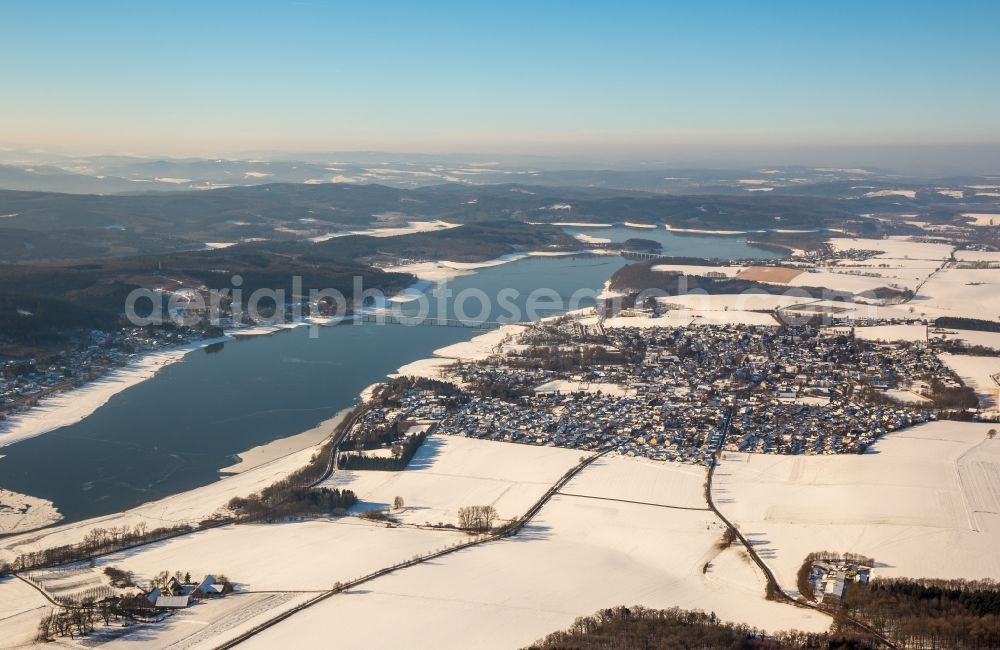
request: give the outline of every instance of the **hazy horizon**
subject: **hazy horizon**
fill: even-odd
[[[362,149],[268,150],[254,149],[197,153],[193,152],[135,151],[108,149],[61,149],[57,147],[22,147],[0,142],[0,164],[42,164],[76,159],[126,157],[154,160],[244,160],[354,162],[383,157],[385,162],[435,161],[472,162],[483,165],[534,166],[549,170],[590,169],[626,170],[688,168],[747,170],[766,167],[835,167],[858,168],[925,177],[956,175],[1000,176],[1000,144],[989,144],[861,146],[716,147],[648,147],[641,151],[613,149],[601,152],[596,150],[575,153],[450,150],[396,150]]]
[[[903,2],[815,4],[780,2],[763,8],[732,2],[680,7],[641,2],[611,5],[558,3],[485,6],[378,4],[173,3],[162,6],[109,2],[96,5],[54,1],[5,4],[0,13],[8,32],[0,46],[7,99],[0,108],[0,143],[19,148],[167,156],[217,156],[243,151],[327,151],[458,152],[597,160],[652,160],[691,164],[864,164],[894,168],[925,164],[912,159],[915,146],[947,170],[986,173],[1000,169],[1000,81],[994,61],[1000,60],[1000,41],[993,32],[1000,4],[971,2],[947,5]]]

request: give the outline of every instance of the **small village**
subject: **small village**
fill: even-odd
[[[675,328],[615,328],[602,337],[580,332],[570,322],[534,327],[501,354],[447,368],[443,380],[454,384],[449,390],[412,386],[390,408],[369,411],[352,437],[381,441],[387,447],[402,421],[434,423],[438,433],[480,439],[616,453],[658,460],[709,465],[716,450],[785,454],[860,454],[884,434],[936,419],[941,414],[931,395],[919,403],[898,401],[893,396],[915,382],[945,390],[960,390],[961,383],[924,344],[860,341],[848,331],[801,326],[780,328],[740,325]]]
[[[38,400],[48,395],[80,386],[101,377],[111,370],[125,366],[142,354],[168,349],[202,338],[198,332],[157,328],[128,327],[114,331],[92,330],[73,338],[60,350],[45,353],[33,348],[14,349],[0,347],[0,421],[14,412],[33,406]]]

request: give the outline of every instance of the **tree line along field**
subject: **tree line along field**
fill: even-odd
[[[839,621],[826,633],[779,632],[767,633],[750,626],[724,622],[713,613],[677,609],[655,610],[639,606],[618,606],[576,619],[566,631],[553,632],[525,650],[671,650],[682,647],[733,648],[752,650],[830,649],[873,650],[886,647],[882,641]],[[833,611],[847,613],[885,635],[899,648],[948,648],[954,650],[974,650],[1000,648],[1000,585],[992,581],[887,579],[852,585],[845,598]]]

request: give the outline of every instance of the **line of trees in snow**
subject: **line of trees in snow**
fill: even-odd
[[[426,438],[426,432],[409,435],[404,441],[393,444],[391,456],[372,456],[361,453],[342,454],[338,458],[338,465],[339,469],[361,470],[401,471],[406,467]]]

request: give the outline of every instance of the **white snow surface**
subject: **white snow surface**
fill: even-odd
[[[897,341],[926,342],[927,338],[927,327],[922,324],[900,324],[896,325],[883,325],[863,327],[855,327],[854,332],[856,337],[863,340],[884,341],[890,342]]]
[[[358,496],[359,502],[354,511],[391,506],[396,496],[404,498],[405,508],[391,513],[402,522],[415,525],[457,524],[457,510],[467,505],[493,505],[501,519],[514,519],[523,514],[568,470],[590,453],[549,446],[536,446],[490,441],[439,434],[428,436],[405,471],[397,472],[337,470],[323,486],[352,489]]]
[[[915,198],[916,191],[912,190],[892,189],[887,189],[885,190],[878,190],[865,193],[864,197],[882,197],[899,196],[912,199]]]
[[[463,532],[402,527],[387,528],[384,524],[370,523],[353,516],[327,520],[320,519],[274,524],[242,524],[207,530],[103,557],[96,561],[96,570],[101,571],[107,566],[114,566],[135,572],[141,584],[164,569],[189,571],[194,575],[225,575],[235,582],[239,590],[265,591],[278,590],[304,591],[330,589],[335,582],[357,578],[382,568],[470,538]]]
[[[257,635],[244,644],[249,648],[320,646],[334,628],[343,647],[470,648],[508,648],[524,646],[553,631],[568,627],[576,617],[622,603],[713,611],[725,620],[743,621],[772,630],[781,629],[826,630],[830,620],[821,614],[765,600],[763,576],[733,548],[721,554],[715,546],[723,530],[717,518],[703,508],[705,503],[695,500],[703,482],[703,472],[686,466],[652,463],[643,471],[626,459],[602,459],[576,477],[516,537],[471,548],[377,579],[304,610]],[[658,500],[662,505],[628,502],[635,496]],[[590,493],[615,497],[568,496]],[[373,624],[392,619],[393,625]]]
[[[1000,226],[1000,213],[963,213],[961,216],[972,219],[972,225],[988,227],[991,226]]]
[[[940,353],[939,358],[962,379],[965,384],[976,392],[979,399],[981,408],[995,411],[998,406],[998,395],[1000,395],[1000,357],[988,357]]]
[[[967,269],[945,268],[933,276],[922,286],[914,299],[910,303],[916,311],[931,316],[963,316],[993,321],[997,320],[1000,313],[1000,293],[997,289],[998,273],[997,269]]]
[[[13,576],[0,578],[0,649],[31,646],[37,634],[39,620],[50,612],[50,603],[37,591],[29,585]]]
[[[953,248],[950,244],[914,241],[907,237],[899,236],[894,236],[882,239],[848,238],[831,238],[828,243],[837,251],[842,251],[850,249],[883,251],[875,258],[904,259],[902,258],[929,260],[947,260]]]
[[[960,340],[965,341],[966,345],[981,346],[991,348],[996,350],[1000,350],[1000,332],[987,332],[970,330],[950,329],[936,329],[931,331],[931,337],[939,336],[949,340]]]
[[[938,421],[888,435],[864,455],[783,456],[725,453],[713,485],[721,511],[755,542],[785,590],[796,594],[796,572],[807,554],[814,551],[857,552],[876,559],[875,576],[979,579],[1000,577],[1000,556],[994,550],[1000,541],[1000,440],[987,440],[986,432],[996,424]]]

